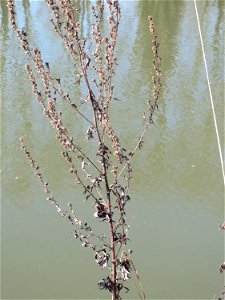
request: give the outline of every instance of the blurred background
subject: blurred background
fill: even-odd
[[[127,213],[131,229],[129,236],[134,262],[140,274],[144,288],[149,299],[213,299],[223,287],[223,276],[217,271],[224,258],[224,235],[217,230],[224,217],[224,191],[219,156],[194,7],[193,1],[121,1],[122,15],[116,53],[119,63],[114,81],[116,97],[120,100],[112,104],[112,122],[125,147],[131,150],[136,143],[143,125],[142,113],[146,106],[146,101],[151,92],[152,63],[151,40],[148,28],[148,14],[153,16],[160,44],[160,55],[162,59],[162,75],[163,87],[158,110],[154,117],[155,124],[146,136],[143,150],[133,159],[133,180],[131,186],[131,199]],[[54,192],[55,196],[64,207],[71,201],[80,217],[90,223],[96,223],[90,202],[84,202],[82,192],[67,174],[67,168],[60,154],[60,148],[55,139],[55,132],[49,125],[32,93],[24,67],[26,60],[8,20],[7,1],[0,1],[1,43],[1,94],[2,98],[1,127],[2,146],[1,151],[1,213],[2,227],[1,244],[2,272],[1,299],[97,299],[110,298],[108,294],[97,289],[97,282],[104,277],[104,272],[98,268],[92,256],[72,235],[72,228],[45,199],[45,195],[19,147],[18,138],[23,136]],[[45,1],[24,1],[15,1],[17,24],[26,28],[31,45],[40,48],[45,61],[49,62],[55,76],[63,77],[63,82],[78,103],[83,91],[73,85],[75,72],[69,53],[65,50],[62,42],[53,31],[49,20],[50,15]],[[223,146],[224,118],[224,84],[223,79],[224,63],[223,59],[224,45],[223,31],[224,27],[224,1],[197,1],[219,129]],[[89,145],[83,138],[88,126],[79,117],[67,110],[67,123],[83,148],[87,153]],[[81,32],[87,36],[91,31],[91,20],[90,1],[75,1],[80,7]],[[128,285],[130,292],[124,295],[124,299],[138,299],[134,285],[131,280]]]

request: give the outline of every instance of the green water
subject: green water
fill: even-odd
[[[215,133],[193,2],[189,1],[121,1],[122,16],[117,47],[117,55],[119,62],[115,79],[115,94],[121,101],[115,102],[112,119],[116,129],[127,148],[132,149],[136,142],[142,126],[142,113],[151,88],[151,48],[147,16],[153,15],[161,47],[163,86],[159,109],[154,118],[155,124],[148,133],[143,149],[133,161],[134,176],[131,188],[132,200],[127,211],[130,227],[130,246],[134,251],[133,257],[149,299],[211,299],[221,290],[223,279],[217,268],[222,263],[224,255],[223,233],[216,229],[223,220],[224,202],[223,183]],[[65,205],[71,200],[81,215],[89,222],[93,221],[93,211],[87,208],[92,204],[84,202],[79,186],[75,186],[66,172],[66,167],[60,156],[60,149],[54,137],[55,133],[49,126],[31,92],[24,66],[26,61],[8,21],[6,1],[1,1],[1,88],[2,104],[1,121],[2,157],[1,176],[1,218],[2,224],[1,247],[1,299],[85,299],[108,298],[108,294],[98,290],[96,284],[105,274],[98,268],[88,250],[84,250],[78,241],[73,238],[70,226],[60,217],[46,200],[45,196],[19,148],[18,140],[21,135],[25,138],[60,202]],[[56,76],[64,73],[64,83],[69,86],[73,79],[74,70],[68,53],[49,25],[49,13],[44,1],[16,1],[17,19],[20,27],[26,27],[33,46],[38,45],[45,60],[50,62]],[[224,116],[224,82],[223,73],[224,31],[223,1],[197,1],[219,130],[223,146]],[[84,150],[88,150],[88,145],[81,136],[87,129],[75,115],[68,115],[67,123],[77,135]],[[90,13],[88,1],[82,1],[82,29],[85,35],[90,31]],[[135,299],[139,298],[131,281],[126,299]],[[73,90],[73,97],[79,101],[82,91]]]

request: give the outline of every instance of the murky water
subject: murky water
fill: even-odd
[[[151,89],[151,56],[147,17],[153,14],[161,46],[160,53],[162,59],[163,89],[159,109],[155,116],[155,123],[147,136],[143,150],[133,161],[134,175],[132,186],[132,199],[128,211],[131,228],[130,235],[130,246],[134,251],[134,260],[141,276],[143,285],[149,298],[162,299],[211,299],[221,289],[223,279],[217,268],[223,260],[223,234],[216,229],[223,220],[224,203],[223,186],[219,157],[197,27],[193,1],[121,1],[122,14],[117,51],[119,64],[115,81],[116,95],[121,101],[115,103],[112,119],[122,140],[129,149],[133,147],[141,130],[142,112]],[[107,294],[98,290],[95,282],[104,277],[91,256],[72,236],[70,227],[45,200],[45,196],[19,148],[18,138],[23,135],[32,149],[33,154],[45,173],[58,198],[65,204],[72,200],[82,216],[91,222],[93,212],[86,208],[90,205],[83,202],[81,192],[66,175],[66,167],[60,156],[60,150],[46,119],[42,116],[40,108],[33,98],[24,67],[26,61],[8,22],[6,1],[1,1],[1,45],[2,51],[1,66],[2,104],[1,122],[2,144],[2,187],[1,198],[2,238],[1,242],[2,264],[2,299],[71,299],[108,298]],[[40,47],[44,57],[53,66],[55,74],[65,74],[65,84],[71,82],[74,71],[69,62],[69,56],[49,25],[49,13],[44,1],[30,1],[15,1],[19,25],[27,28],[32,44]],[[223,17],[224,1],[197,1],[220,133],[223,142],[223,52],[224,42],[223,37],[224,21]],[[84,149],[88,147],[82,138],[82,131],[86,131],[85,123],[81,129],[79,121],[73,116],[68,116],[68,123],[75,132],[79,130],[81,143]],[[89,2],[84,0],[81,4],[83,15],[83,30],[86,34],[90,29]],[[131,282],[131,291],[125,298],[138,298]],[[74,98],[79,99],[81,91],[73,91]]]

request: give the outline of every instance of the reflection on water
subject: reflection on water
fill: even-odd
[[[155,123],[146,139],[143,151],[133,160],[134,176],[132,190],[132,198],[128,214],[131,226],[130,237],[130,247],[134,249],[134,258],[149,298],[186,299],[211,299],[221,287],[222,279],[217,269],[223,258],[223,247],[222,234],[217,232],[217,226],[223,219],[223,186],[215,135],[193,3],[188,1],[121,1],[122,13],[117,54],[120,62],[115,80],[115,94],[121,101],[116,102],[112,110],[112,121],[126,146],[130,149],[134,146],[142,126],[142,113],[151,88],[151,46],[147,18],[151,13],[155,20],[161,47],[164,86],[159,110],[155,118]],[[1,62],[2,108],[2,222],[3,226],[2,243],[2,299],[28,299],[103,298],[109,295],[97,291],[96,281],[104,276],[96,267],[93,259],[73,239],[68,226],[55,213],[46,201],[38,184],[18,147],[18,138],[23,134],[32,149],[33,154],[43,169],[57,196],[64,203],[73,200],[81,216],[87,214],[86,205],[79,190],[65,174],[66,167],[60,157],[60,149],[55,140],[54,133],[41,113],[41,109],[34,100],[24,70],[25,58],[9,25],[5,0],[1,2],[1,39],[2,55]],[[62,42],[56,38],[48,24],[49,15],[44,1],[24,1],[16,1],[18,24],[27,28],[32,44],[40,47],[44,57],[54,69],[55,74],[65,74],[64,83],[71,92],[74,69],[69,62],[70,56],[63,48]],[[220,133],[223,133],[223,63],[223,1],[198,1],[199,10]],[[68,115],[67,122],[85,150],[89,150],[81,135],[86,129],[86,123],[80,126],[78,116]],[[85,35],[90,32],[90,13],[88,1],[81,1],[82,30]],[[73,90],[73,97],[79,101],[82,91]],[[131,287],[130,298],[136,298],[135,288]],[[92,221],[92,211],[88,212],[87,221]]]

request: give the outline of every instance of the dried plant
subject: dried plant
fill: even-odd
[[[158,52],[159,45],[152,17],[149,17],[149,28],[152,39],[153,65],[154,69],[152,96],[147,100],[148,108],[144,115],[144,127],[133,150],[129,151],[123,147],[117,134],[111,125],[109,111],[110,106],[115,99],[113,94],[114,88],[112,81],[116,69],[117,61],[115,54],[121,12],[118,0],[98,0],[95,5],[91,5],[92,19],[92,29],[91,36],[87,38],[81,36],[80,25],[77,21],[79,14],[79,9],[74,6],[70,0],[45,0],[52,16],[51,21],[54,30],[63,41],[71,56],[72,62],[76,65],[78,72],[75,82],[75,86],[84,85],[86,89],[86,94],[83,103],[91,108],[92,118],[88,117],[79,109],[79,105],[73,101],[71,95],[63,87],[61,78],[54,78],[51,69],[49,62],[44,62],[40,50],[31,46],[25,28],[19,29],[16,23],[14,1],[8,0],[8,7],[10,22],[19,39],[21,46],[28,58],[26,69],[33,93],[43,109],[43,113],[49,120],[51,125],[56,131],[56,138],[62,147],[62,156],[68,165],[68,171],[74,179],[76,184],[80,185],[86,200],[91,201],[95,210],[93,216],[103,223],[108,224],[109,232],[108,236],[96,234],[87,222],[79,220],[76,215],[71,202],[68,203],[68,209],[64,210],[51,191],[48,183],[44,178],[39,167],[24,143],[23,138],[20,138],[20,144],[35,174],[40,181],[47,196],[47,200],[54,205],[58,213],[69,221],[73,228],[74,237],[80,240],[82,246],[93,251],[93,255],[100,268],[109,268],[108,276],[98,282],[99,289],[108,290],[112,295],[112,300],[121,299],[121,291],[128,292],[128,287],[124,284],[133,276],[136,280],[136,286],[140,299],[146,299],[139,276],[131,257],[132,250],[127,249],[129,227],[126,214],[126,206],[130,200],[129,189],[132,176],[132,168],[131,161],[137,150],[142,148],[146,131],[153,122],[153,115],[158,106],[161,82],[160,58]],[[68,104],[70,109],[81,116],[87,125],[86,137],[88,141],[92,139],[96,139],[96,159],[92,159],[90,155],[83,151],[66,126],[64,120],[64,113],[57,111],[57,103],[61,100]],[[105,22],[107,13],[108,31],[105,35],[101,30],[101,22]]]

